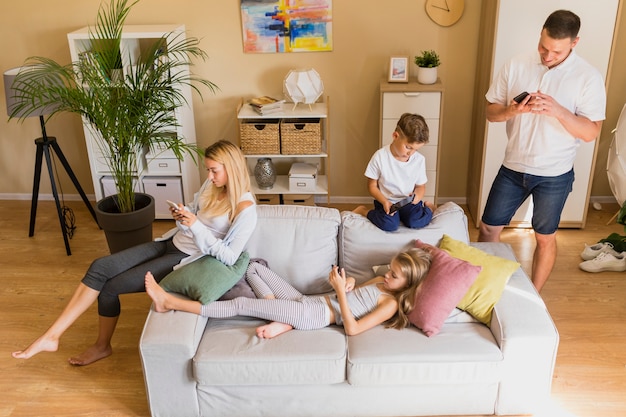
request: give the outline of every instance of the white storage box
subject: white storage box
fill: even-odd
[[[181,181],[181,177],[145,177],[142,179],[144,192],[151,195],[155,200],[155,214],[157,219],[172,219],[166,200],[170,200],[180,204],[184,204]]]
[[[310,164],[297,162],[292,164],[289,173],[289,187],[290,191],[307,192],[315,192],[316,188],[317,174],[317,170],[316,166]]]
[[[102,176],[100,181],[102,188],[103,197],[105,197],[117,194],[117,190],[115,184],[114,178],[110,176]],[[134,178],[134,192],[142,192],[138,182],[137,178]]]

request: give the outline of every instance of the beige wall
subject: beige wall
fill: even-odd
[[[128,24],[185,23],[190,35],[202,38],[202,47],[210,56],[209,60],[194,67],[196,73],[216,83],[222,89],[215,95],[205,94],[204,100],[194,99],[196,127],[199,145],[205,146],[221,138],[237,140],[235,108],[240,99],[262,94],[279,95],[282,90],[282,80],[290,68],[314,67],[320,74],[325,84],[325,94],[330,96],[332,173],[331,186],[333,196],[351,201],[367,195],[363,173],[370,156],[378,147],[379,117],[379,79],[386,77],[389,56],[401,54],[413,56],[423,49],[436,49],[441,55],[440,77],[445,85],[444,123],[439,193],[443,199],[465,199],[476,59],[481,0],[467,0],[464,14],[459,23],[449,28],[442,28],[430,21],[424,11],[424,0],[397,0],[388,3],[372,0],[333,2],[334,51],[322,53],[273,54],[243,54],[242,48],[239,0],[181,0],[176,2],[161,0],[140,0],[128,18]],[[60,0],[52,2],[23,0],[1,2],[0,70],[21,65],[26,56],[40,55],[70,63],[66,33],[93,23],[100,2],[96,0]],[[0,117],[0,197],[27,198],[31,194],[35,149],[33,139],[41,135],[37,119],[29,119],[23,124]],[[606,127],[603,131],[592,196],[611,196],[604,168],[611,134],[626,96],[626,55],[616,58],[611,78],[612,86],[609,96]],[[56,136],[87,194],[92,192],[86,151],[79,118],[73,115],[60,115],[47,124],[48,135]],[[75,189],[62,173],[62,189],[66,195],[75,194]],[[622,30],[617,50],[626,48],[626,30]],[[44,174],[41,193],[50,193],[49,182]],[[5,102],[1,99],[0,114],[6,114]],[[411,77],[415,76],[415,65],[411,63]],[[626,13],[619,24],[626,27]]]

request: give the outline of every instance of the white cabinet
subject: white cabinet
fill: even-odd
[[[294,108],[293,103],[285,103],[281,112],[267,115],[259,115],[249,104],[242,102],[237,109],[237,117],[239,125],[246,123],[278,123],[300,121],[304,123],[320,123],[321,145],[317,153],[295,154],[276,153],[248,154],[243,150],[248,163],[248,168],[251,175],[250,181],[254,192],[257,196],[278,195],[289,196],[300,195],[325,196],[328,204],[330,191],[328,178],[330,174],[329,149],[329,100],[326,96],[326,101],[315,103],[310,106],[305,104],[299,104]],[[291,166],[295,162],[303,162],[317,166],[317,179],[315,189],[306,192],[290,189],[288,173]],[[258,187],[254,177],[254,168],[259,158],[270,158],[278,173],[276,182],[271,189],[262,189]],[[280,141],[280,132],[275,140]],[[280,150],[280,145],[275,148]]]
[[[140,157],[140,165],[137,174],[137,190],[152,195],[155,199],[157,218],[171,218],[165,198],[186,204],[191,202],[195,192],[200,188],[200,176],[197,161],[187,154],[183,161],[178,161],[171,151],[145,150]],[[185,38],[185,25],[128,25],[123,28],[121,54],[124,68],[135,64],[143,48],[166,35],[167,44],[175,40],[179,42]],[[105,159],[91,130],[85,126],[84,131],[96,200],[101,199],[112,192],[114,185]],[[180,126],[171,132],[190,144],[196,144],[196,138],[192,100],[192,88],[187,85],[181,85],[179,89],[187,102],[175,111]],[[91,50],[89,28],[86,27],[67,34],[72,62],[77,62],[82,54]]]
[[[441,138],[441,117],[443,105],[443,87],[440,81],[431,85],[424,85],[413,82],[400,84],[381,81],[380,86],[380,112],[381,116],[380,133],[380,147],[390,143],[392,139],[392,134],[400,117],[404,113],[412,113],[419,114],[424,117],[429,129],[429,143],[423,146],[418,152],[422,153],[426,160],[426,172],[428,180],[423,200],[437,203],[438,187],[439,153]]]
[[[477,227],[480,222],[491,186],[504,157],[507,137],[504,123],[487,123],[485,113],[485,95],[493,78],[510,57],[537,49],[541,28],[549,14],[558,9],[569,9],[581,18],[580,40],[575,49],[577,54],[592,64],[606,77],[613,39],[619,0],[609,0],[591,3],[586,0],[527,0],[523,1],[503,1],[483,2],[483,8],[479,57],[474,104],[474,116],[467,193],[467,205]],[[585,223],[597,148],[597,141],[580,144],[574,165],[575,181],[562,213],[560,227],[584,227]],[[510,225],[514,227],[529,227],[532,216],[532,201],[531,197],[515,214]],[[520,21],[527,30],[511,30],[519,26]]]

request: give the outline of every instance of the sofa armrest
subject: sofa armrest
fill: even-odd
[[[192,361],[203,334],[208,319],[195,314],[176,311],[172,311],[165,313],[158,313],[151,309],[146,320],[140,340],[140,352],[148,400],[152,416],[171,416],[175,415],[196,416],[200,415],[197,396],[196,383],[192,374]]]
[[[559,340],[558,331],[544,303],[524,271],[520,268],[510,278],[499,301],[494,308],[490,328],[503,353],[503,365],[502,374],[495,411],[495,415],[532,414],[549,399]],[[473,243],[471,244],[489,253],[509,259],[515,259],[513,252],[508,244]]]

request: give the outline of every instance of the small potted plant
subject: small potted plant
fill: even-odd
[[[415,56],[415,63],[418,67],[417,79],[420,84],[434,84],[437,80],[437,68],[441,63],[439,56],[434,50],[423,50],[420,55]]]

